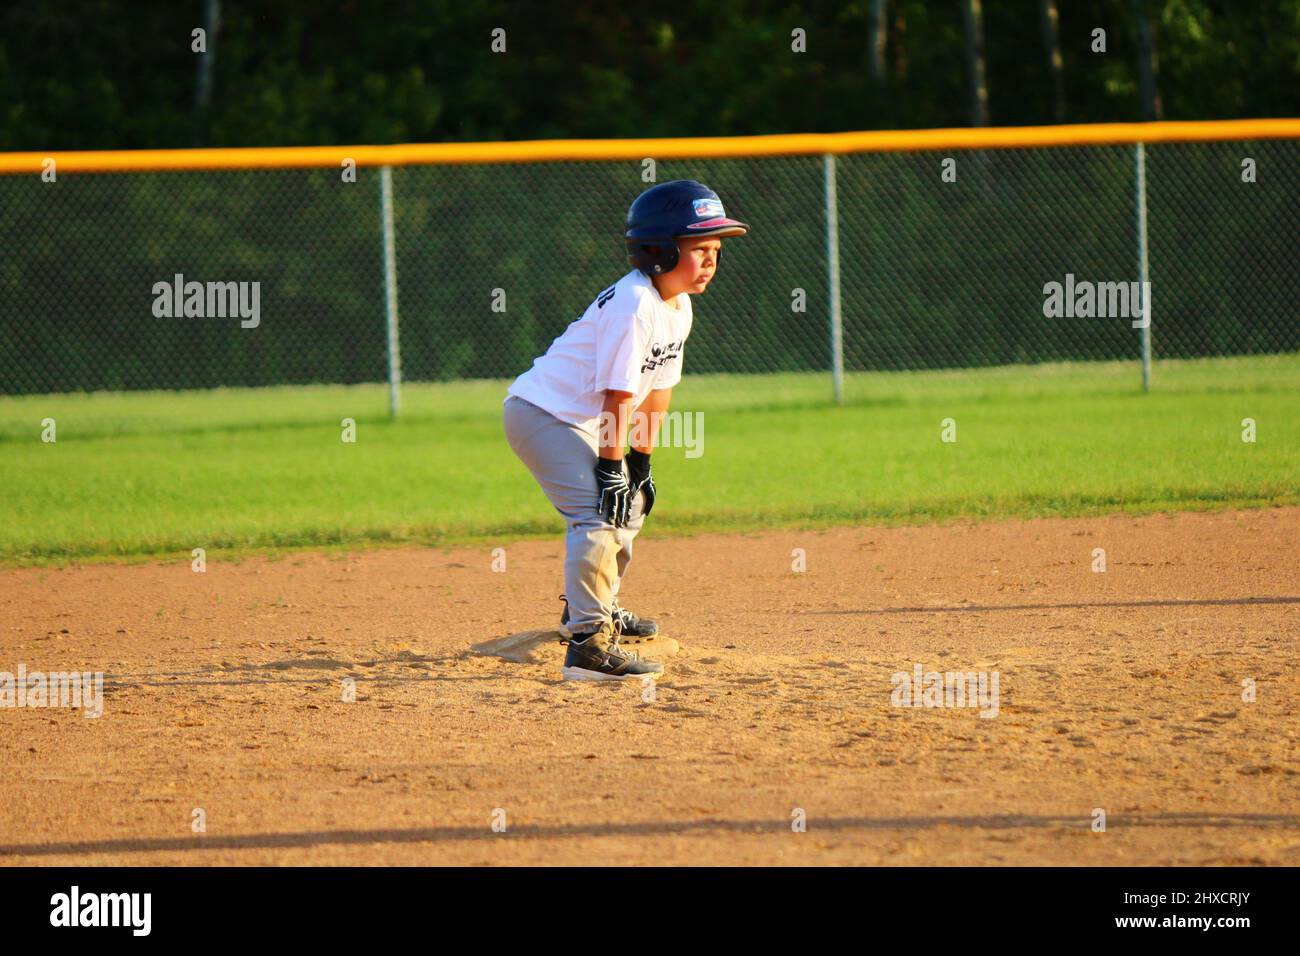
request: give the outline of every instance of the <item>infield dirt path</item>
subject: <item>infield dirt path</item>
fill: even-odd
[[[0,864],[1300,864],[1300,654],[1300,509],[1273,510],[640,540],[623,599],[683,644],[649,702],[641,684],[579,685],[560,681],[561,646],[543,642],[525,664],[474,653],[469,645],[554,624],[560,609],[560,542],[506,543],[506,572],[492,572],[492,550],[413,549],[209,563],[203,575],[188,563],[0,570],[0,671],[105,671],[104,716],[92,720],[73,710],[0,707]],[[997,673],[998,716],[970,708],[892,707],[891,674],[923,670]],[[1093,572],[1094,548],[1105,548],[1107,571]],[[806,572],[792,572],[793,549],[804,549]],[[1106,832],[1093,832],[1094,809],[1105,810]],[[193,833],[194,810],[202,809],[207,832]],[[347,677],[355,679],[356,701],[342,700]],[[496,810],[505,810],[506,832],[492,831]]]

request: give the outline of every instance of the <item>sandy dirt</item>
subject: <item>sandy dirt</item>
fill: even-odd
[[[639,540],[623,601],[682,644],[655,688],[561,682],[562,646],[525,635],[555,626],[559,612],[561,542],[505,543],[506,571],[494,572],[492,546],[458,551],[411,549],[209,563],[201,575],[189,563],[0,570],[0,671],[104,671],[103,715],[95,720],[74,709],[0,707],[0,864],[1300,864],[1300,509]],[[976,707],[895,707],[895,673],[911,674],[979,671],[999,679],[996,717]],[[517,636],[530,661],[475,654],[471,645]],[[1106,549],[1106,572],[1093,572],[1094,548]],[[355,701],[345,702],[345,678],[355,680]],[[806,571],[791,570],[802,548]]]

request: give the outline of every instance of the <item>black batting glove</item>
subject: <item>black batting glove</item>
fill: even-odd
[[[655,502],[656,491],[651,471],[650,455],[633,449],[629,449],[625,458],[630,476],[630,482],[633,499],[638,492],[644,493],[644,500],[642,516],[648,516]]]
[[[621,460],[615,460],[597,457],[595,472],[599,491],[598,510],[602,516],[616,527],[625,527],[630,519],[632,489]]]

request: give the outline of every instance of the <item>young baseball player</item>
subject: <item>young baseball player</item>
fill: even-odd
[[[569,641],[562,677],[577,680],[615,680],[657,677],[664,668],[620,643],[652,638],[659,628],[618,605],[620,586],[632,556],[632,543],[656,500],[650,458],[659,425],[681,376],[683,347],[692,327],[691,295],[703,293],[717,270],[723,237],[745,235],[749,226],[727,217],[717,193],[696,181],[673,181],[649,188],[634,201],[627,215],[626,246],[631,271],[602,292],[531,367],[511,384],[504,405],[504,426],[509,445],[534,476],[551,503],[566,519],[565,604],[560,631]]]

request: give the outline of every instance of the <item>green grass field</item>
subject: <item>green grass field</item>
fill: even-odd
[[[1157,363],[1151,394],[1141,394],[1136,363],[1093,363],[925,373],[867,373],[848,376],[844,405],[831,405],[826,373],[687,377],[675,394],[674,409],[704,413],[703,455],[689,459],[682,448],[660,448],[654,457],[659,499],[648,533],[1017,516],[1294,504],[1300,501],[1300,355]],[[384,386],[275,388],[194,392],[33,396],[0,400],[0,560],[22,563],[177,553],[201,546],[210,552],[411,542],[446,544],[554,533],[563,525],[504,441],[499,415],[505,381],[405,386],[401,419],[389,422]],[[357,442],[341,442],[340,419],[357,420]],[[941,420],[956,420],[957,442],[940,441]],[[41,442],[42,419],[57,422],[57,443]],[[1257,442],[1242,442],[1243,418],[1257,421]]]

